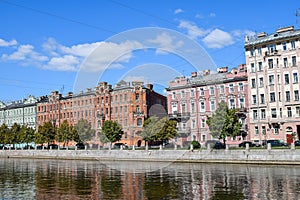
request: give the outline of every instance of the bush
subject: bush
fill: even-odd
[[[194,140],[190,143],[192,144],[194,149],[198,149],[201,148],[201,144],[197,141]]]

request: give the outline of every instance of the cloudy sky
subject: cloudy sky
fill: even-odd
[[[300,2],[292,0],[278,1],[267,0],[263,1],[255,0],[247,2],[236,0],[223,1],[219,0],[154,0],[150,1],[124,0],[91,0],[87,1],[55,0],[48,1],[0,0],[0,70],[0,100],[5,102],[25,98],[31,94],[35,96],[47,95],[52,91],[57,90],[63,93],[95,86],[98,81],[107,81],[113,85],[122,79],[129,80],[140,80],[146,82],[153,82],[157,84],[157,90],[163,91],[171,79],[178,75],[189,76],[192,71],[199,71],[205,68],[213,69],[222,66],[235,67],[239,64],[245,63],[244,48],[244,35],[254,35],[260,32],[273,33],[277,28],[292,25],[297,28],[295,12],[300,8]]]

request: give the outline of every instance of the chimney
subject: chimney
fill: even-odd
[[[276,32],[278,33],[285,32],[289,31],[294,30],[294,26],[290,26],[288,27],[278,28]]]
[[[202,74],[203,72],[203,76],[210,75],[210,70],[203,70]]]
[[[192,72],[191,75],[191,77],[194,77],[192,78],[197,77],[197,72]]]
[[[226,65],[225,67],[221,67],[217,69],[217,72],[220,73],[227,73],[228,72],[228,68]]]
[[[245,43],[248,43],[249,41],[249,36],[247,34],[245,37]]]
[[[258,33],[257,37],[260,38],[267,36],[266,35],[266,33],[264,32],[260,32],[262,33]]]
[[[148,83],[147,86],[148,89],[152,91],[153,89],[153,85]]]
[[[87,90],[86,88],[87,92],[91,92],[91,88],[87,88]]]
[[[73,96],[73,92],[68,92],[68,97],[72,97]]]

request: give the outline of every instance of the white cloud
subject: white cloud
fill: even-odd
[[[77,57],[70,55],[64,55],[66,56],[59,57],[55,57],[51,58],[51,59],[47,64],[42,66],[42,68],[46,69],[62,71],[76,71],[78,70],[78,66],[80,62],[80,61]]]
[[[172,37],[169,33],[166,32],[161,33],[163,34],[158,35],[155,39],[149,40],[147,41],[150,43],[159,45],[156,52],[161,54],[165,54],[169,51],[175,51],[175,50],[183,45],[183,41],[177,41],[175,36]]]
[[[192,39],[196,39],[200,37],[202,37],[208,34],[209,32],[209,30],[205,30],[201,28],[200,28],[193,22],[182,20],[181,20],[179,25],[178,27],[182,29],[186,29],[188,34]]]
[[[17,45],[17,41],[16,40],[6,41],[2,39],[0,39],[0,47],[3,46],[1,47],[6,47],[10,46]]]
[[[123,78],[123,80],[127,82],[131,82],[136,81],[147,83],[149,82],[149,78],[148,78],[144,76],[132,76],[130,75]]]
[[[179,8],[175,10],[174,9],[174,14],[178,14],[183,12],[185,11]]]
[[[114,68],[120,68],[122,63],[128,62],[132,56],[132,52],[135,50],[140,49],[144,46],[138,42],[132,41],[126,41],[124,42],[119,44],[110,42],[100,42],[98,46],[94,50],[85,61],[82,66],[82,69],[90,71],[97,71],[106,69],[107,67]]]
[[[232,30],[232,35],[240,39],[242,38],[243,40],[246,35],[250,36],[254,36],[256,33],[254,31],[248,30],[234,30],[233,32]]]
[[[207,47],[212,48],[222,48],[225,46],[226,46],[230,45],[234,43],[233,37],[228,33],[219,29],[215,29],[207,35],[203,40]]]
[[[48,60],[48,56],[44,56],[39,53],[35,51],[34,52],[34,47],[31,45],[20,45],[16,51],[9,55],[8,54],[4,54],[2,55],[2,59],[8,61],[24,61],[23,65],[24,64],[34,62],[39,62]]]
[[[216,17],[216,14],[215,13],[211,13],[210,12],[209,17]]]

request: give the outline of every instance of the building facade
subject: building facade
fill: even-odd
[[[248,87],[246,65],[240,65],[239,68],[236,68],[229,72],[227,67],[219,68],[217,73],[211,74],[209,70],[203,71],[202,75],[198,75],[196,71],[192,73],[191,77],[178,77],[171,81],[167,90],[168,110],[169,118],[178,120],[178,129],[180,136],[177,140],[179,144],[185,141],[197,140],[201,143],[203,143],[207,140],[213,139],[209,132],[209,128],[206,122],[207,116],[211,116],[213,112],[217,109],[218,103],[225,101],[229,108],[235,108],[239,109],[239,117],[242,124],[241,136],[234,138],[227,138],[227,144],[238,142],[241,139],[247,139],[247,127],[248,119],[247,114],[248,100],[247,102],[248,94]]]
[[[299,67],[300,45],[300,30],[294,30],[293,26],[280,28],[274,33],[267,35],[265,32],[258,34],[256,38],[245,37],[245,48],[246,62],[248,71],[249,93],[249,103],[250,117],[249,132],[251,136],[251,140],[255,140],[260,141],[268,139],[280,139],[286,142],[291,143],[293,139],[300,139],[300,115],[299,86]]]
[[[37,106],[37,117],[38,125],[41,125],[48,121],[52,122],[54,126],[59,127],[64,120],[67,120],[69,124],[75,126],[80,119],[86,119],[91,125],[92,129],[96,130],[96,133],[92,143],[99,143],[98,135],[101,133],[104,121],[108,120],[117,121],[122,127],[124,133],[121,142],[131,145],[142,146],[142,139],[140,135],[143,129],[144,120],[151,115],[151,108],[153,112],[153,116],[157,114],[157,107],[162,108],[166,111],[166,97],[155,92],[152,85],[147,83],[146,87],[143,82],[131,82],[120,81],[114,88],[106,82],[101,82],[93,89],[88,89],[84,92],[78,94],[68,93],[65,97],[57,91],[52,92],[49,96],[42,97]]]
[[[23,99],[18,101],[10,102],[6,104],[2,102],[0,102],[0,124],[5,124],[9,127],[12,127],[14,123],[16,123],[20,125],[25,125],[31,128],[36,129],[36,107],[38,99],[37,99],[33,96],[30,95],[27,99]]]

